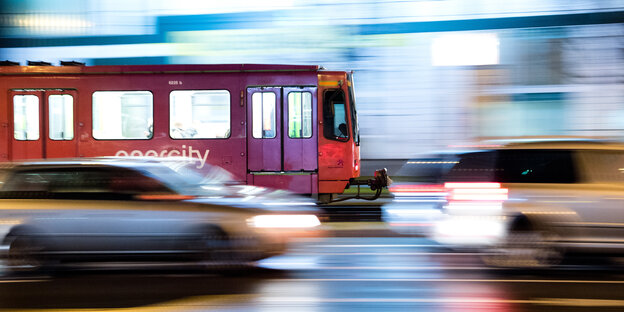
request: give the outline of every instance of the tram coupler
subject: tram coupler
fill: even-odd
[[[349,187],[353,185],[357,186],[357,194],[354,196],[334,200],[331,202],[336,202],[351,199],[355,199],[374,200],[380,197],[381,194],[384,187],[388,187],[392,182],[387,173],[387,168],[376,170],[372,179],[362,180],[350,179],[349,183]],[[369,186],[372,191],[376,191],[374,195],[369,197],[361,196],[361,191],[360,186],[365,185]]]
[[[370,186],[371,190],[380,190],[385,187],[388,187],[392,182],[388,175],[386,167],[382,169],[379,169],[375,171],[374,176],[374,178],[367,181],[369,186]]]

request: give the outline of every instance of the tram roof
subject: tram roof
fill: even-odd
[[[138,74],[143,73],[208,73],[212,72],[217,73],[221,72],[225,73],[230,72],[299,72],[320,71],[321,67],[314,65],[295,65],[273,64],[167,64],[165,65],[116,65],[94,66],[4,66],[0,66],[0,75],[25,74],[111,74],[134,73]]]

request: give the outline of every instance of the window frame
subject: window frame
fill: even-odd
[[[287,92],[286,96],[287,106],[287,110],[286,114],[287,118],[287,125],[288,129],[287,134],[288,138],[293,139],[310,139],[314,137],[313,116],[313,110],[314,112],[313,103],[313,95],[311,91],[307,90],[303,90],[299,91],[292,90],[292,91]],[[309,94],[309,136],[292,137],[290,134],[291,110],[290,111],[291,106],[290,95],[294,93],[299,93],[303,98],[303,93]],[[304,108],[303,101],[301,103],[301,113],[300,118],[301,116],[302,134],[303,132]]]
[[[342,88],[334,88],[330,89],[323,90],[322,112],[323,114],[322,118],[323,122],[323,137],[330,140],[341,142],[347,142],[351,139],[351,135],[349,129],[349,111],[347,103],[347,96]],[[335,111],[332,115],[331,122],[330,124],[327,114],[330,106],[329,100],[332,99],[326,95],[330,92],[341,92],[344,105],[344,119],[346,123],[346,128],[347,132],[346,137],[341,137],[333,135],[329,137],[327,129],[331,129],[331,133],[334,134],[335,116],[336,116]],[[331,109],[334,110],[335,105],[332,100]]]
[[[13,133],[12,138],[16,141],[26,142],[31,141],[39,141],[42,137],[41,129],[42,125],[41,115],[42,113],[42,100],[40,96],[33,94],[14,94],[11,98],[11,103],[13,107],[12,110],[13,114],[12,119]],[[36,104],[37,112],[37,127],[36,125],[37,133],[37,137],[33,139],[29,139],[27,134],[26,139],[20,139],[15,136],[16,126],[15,118],[16,116],[15,98],[17,97],[33,97],[37,99],[37,106]],[[26,133],[28,134],[28,129],[26,129]]]
[[[154,95],[152,90],[96,90],[91,93],[91,136],[94,140],[103,141],[130,141],[134,140],[143,141],[152,140],[154,137],[154,133],[153,129],[154,123]],[[95,106],[94,95],[99,92],[115,92],[119,93],[128,92],[146,92],[150,94],[152,99],[151,104],[151,108],[152,132],[150,137],[142,138],[96,138],[94,134],[95,119],[94,112],[94,104]]]
[[[272,91],[267,91],[261,90],[252,93],[251,98],[251,133],[253,139],[273,139],[277,138],[280,131],[278,118],[280,118],[277,113],[278,107],[281,103],[278,103],[279,95]],[[273,95],[273,105],[272,124],[273,136],[264,136],[264,131],[263,127],[264,123],[264,102],[264,93]],[[259,94],[262,100],[259,104],[261,105],[260,110],[260,119],[262,122],[260,125],[261,136],[257,137],[255,134],[255,129],[256,123],[254,122],[255,118],[255,111],[254,109],[256,101],[254,99],[255,94]]]
[[[64,93],[60,94],[47,94],[47,99],[46,99],[48,115],[47,119],[48,123],[47,135],[50,140],[55,141],[73,141],[76,136],[75,121],[75,117],[76,117],[74,113],[76,100],[73,94]],[[60,97],[68,96],[72,98],[71,105],[71,118],[72,132],[71,138],[62,138],[60,139],[56,138],[52,138],[51,133],[52,135],[52,114],[51,103],[50,98],[53,96],[62,96]]]
[[[174,89],[169,92],[168,97],[168,134],[170,139],[177,140],[226,140],[231,138],[233,125],[232,124],[232,93],[229,89],[223,88],[225,89]],[[204,137],[176,138],[171,136],[171,132],[173,124],[172,115],[172,104],[171,97],[173,92],[189,92],[193,91],[198,92],[223,91],[227,91],[229,99],[228,106],[228,127],[227,136],[223,137]],[[192,110],[192,103],[191,108]]]

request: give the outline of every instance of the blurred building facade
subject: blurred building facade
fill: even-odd
[[[369,0],[340,1],[280,0],[266,3],[248,0],[218,1],[163,1],[32,0],[16,1],[2,0],[0,59],[20,62],[45,61],[58,65],[60,60],[75,60],[91,65],[189,63],[270,63],[315,64],[329,69],[354,70],[364,159],[407,159],[418,153],[474,142],[479,139],[515,136],[551,135],[594,136],[624,139],[624,1],[512,0],[441,0],[437,1]]]

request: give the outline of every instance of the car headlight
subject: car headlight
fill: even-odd
[[[1,219],[0,217],[0,225],[16,225],[20,224],[24,222],[24,220],[20,219]]]
[[[310,228],[315,227],[320,225],[319,219],[314,215],[257,215],[247,220],[249,226],[259,228]]]

